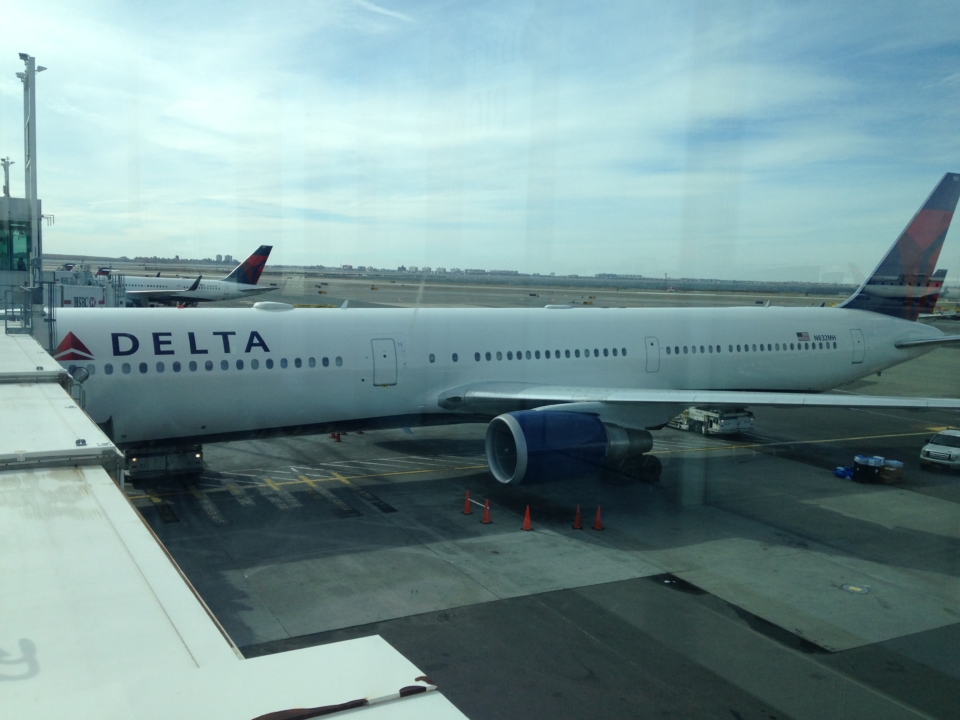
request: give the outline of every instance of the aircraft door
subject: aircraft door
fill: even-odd
[[[658,339],[655,337],[645,337],[646,357],[646,371],[649,373],[658,372],[660,364],[660,348]]]
[[[373,379],[374,385],[385,386],[397,384],[397,361],[396,346],[393,339],[372,339],[373,366]]]
[[[858,329],[851,329],[851,333],[853,342],[853,351],[852,364],[858,364],[864,362],[865,352],[865,344],[862,330]]]

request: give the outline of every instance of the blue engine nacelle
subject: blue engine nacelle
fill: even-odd
[[[595,415],[575,412],[530,410],[508,413],[496,417],[488,426],[485,443],[487,460],[492,473],[497,480],[505,484],[544,482],[568,479],[601,466],[613,469],[619,469],[638,459],[652,448],[652,436],[646,431],[631,430],[605,424]]]

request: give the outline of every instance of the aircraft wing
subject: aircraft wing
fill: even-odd
[[[156,302],[163,302],[165,301],[176,302],[180,300],[184,294],[196,291],[200,284],[202,274],[191,285],[189,288],[178,290],[173,289],[155,290],[126,290],[126,295],[139,299],[152,300]],[[203,301],[206,299],[200,298],[191,298],[191,301]]]
[[[764,406],[785,407],[889,408],[921,410],[945,409],[960,410],[960,399],[876,396],[837,392],[829,393],[746,391],[732,390],[681,390],[602,388],[537,385],[521,383],[481,383],[446,391],[439,396],[439,405],[447,409],[467,409],[483,405],[514,406],[518,409],[552,405],[566,405],[571,410],[586,411],[588,405],[652,405],[730,407]]]

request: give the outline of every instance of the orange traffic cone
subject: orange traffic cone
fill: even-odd
[[[493,521],[490,518],[490,504],[488,498],[485,502],[484,513],[481,522],[484,524],[489,524]]]
[[[530,508],[529,504],[526,509],[522,530],[527,531],[531,531],[532,529],[531,523]]]
[[[601,510],[599,505],[598,507],[595,522],[593,526],[593,530],[604,530],[601,518]]]
[[[574,522],[572,528],[575,529],[580,530],[582,529],[581,518],[581,513],[580,506],[578,503],[576,511]]]
[[[472,514],[472,509],[469,490],[467,490],[463,509],[461,514],[468,515]]]

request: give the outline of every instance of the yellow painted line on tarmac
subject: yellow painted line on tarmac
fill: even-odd
[[[705,452],[777,447],[782,447],[798,445],[847,442],[867,440],[923,436],[929,434],[929,429],[922,432],[874,435],[792,441],[784,441],[765,443],[754,443],[695,448],[687,448],[675,450],[660,450],[654,449],[653,454],[660,455]]]
[[[333,480],[344,481],[372,478],[434,473],[446,470],[453,471],[462,471],[488,468],[486,464],[483,465],[466,466],[451,468],[432,468],[415,470],[345,476],[333,473],[337,477],[331,478],[319,478],[320,482]],[[308,484],[312,489],[317,489],[317,479],[311,480],[302,475],[298,479],[277,482],[269,478],[263,478],[264,483],[274,490],[279,490],[286,485],[293,485]],[[132,500],[150,497],[154,502],[162,502],[161,497],[168,497],[189,494],[189,491],[172,491],[153,495],[132,495],[127,497]],[[211,491],[220,491],[218,488]]]

